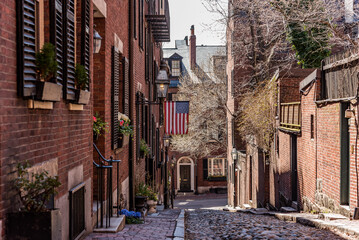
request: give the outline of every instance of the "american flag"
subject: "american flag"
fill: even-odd
[[[169,135],[177,135],[186,134],[188,133],[189,111],[189,102],[187,101],[166,101],[165,104],[165,133]]]

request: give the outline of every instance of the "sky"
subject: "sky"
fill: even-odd
[[[170,30],[171,42],[163,44],[165,48],[175,47],[175,40],[181,40],[185,38],[185,36],[190,36],[190,31],[191,25],[195,25],[195,33],[196,37],[197,45],[225,45],[225,36],[224,27],[216,23],[216,19],[218,19],[220,15],[219,14],[211,13],[207,10],[203,4],[204,0],[169,0],[170,14],[170,19],[171,23]]]

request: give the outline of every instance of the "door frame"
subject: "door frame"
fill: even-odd
[[[181,157],[177,162],[177,191],[181,190],[180,189],[180,177],[181,175],[180,170],[180,166],[183,165],[190,165],[190,170],[191,184],[191,191],[194,191],[194,162],[191,158],[187,157]],[[190,164],[189,162],[184,162],[184,160],[190,160]]]

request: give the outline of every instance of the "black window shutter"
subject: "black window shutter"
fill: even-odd
[[[150,43],[149,39],[149,35],[148,28],[146,28],[145,33],[145,77],[146,81],[149,81],[150,78],[148,77],[150,76],[149,71],[150,73],[149,66],[149,43]]]
[[[156,131],[156,158],[157,166],[159,166],[160,160],[160,135],[159,128],[157,128]]]
[[[112,148],[115,149],[118,147],[119,130],[118,125],[119,125],[118,121],[119,103],[119,72],[120,62],[119,53],[116,47],[113,47],[112,54]]]
[[[154,115],[152,115],[152,134],[153,132],[152,137],[152,155],[156,154],[155,153],[154,151],[156,150],[154,149],[156,144],[156,133],[155,135],[156,127],[156,120]]]
[[[35,59],[36,47],[35,10],[35,0],[16,0],[17,6],[17,55],[18,89],[18,95],[24,97],[30,97],[36,94],[36,70]]]
[[[82,0],[82,6],[81,33],[81,63],[85,68],[87,72],[89,78],[90,80],[90,0]],[[88,85],[88,89],[89,91],[89,87]]]
[[[130,89],[129,84],[129,63],[128,59],[124,57],[122,61],[123,73],[123,104],[124,114],[129,117],[129,102],[130,98],[129,93]]]
[[[208,159],[204,158],[203,161],[203,180],[207,180],[208,176]]]
[[[64,69],[63,67],[64,76],[65,82],[64,80],[65,89],[64,93],[65,95],[65,99],[70,100],[75,100],[75,4],[74,0],[66,0],[63,7],[65,15],[64,16],[64,33],[63,37],[64,47],[64,57],[63,55],[64,63]]]
[[[63,60],[64,55],[63,48],[64,50],[63,37],[64,33],[63,28],[63,17],[64,19],[62,1],[60,0],[51,0],[50,3],[50,24],[52,31],[50,31],[50,39],[51,43],[55,46],[56,53],[56,57],[58,65],[57,77],[56,79],[58,84],[64,85],[63,84],[63,70],[64,66],[66,66],[64,63],[64,58]]]
[[[143,48],[143,19],[144,15],[143,17],[144,2],[143,0],[139,0],[139,45],[142,50]]]

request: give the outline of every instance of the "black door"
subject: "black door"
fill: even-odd
[[[345,110],[349,108],[349,103],[341,103],[340,114],[340,133],[341,155],[341,160],[340,171],[341,169],[340,178],[340,204],[345,205],[349,205],[349,185],[350,177],[349,179],[350,173],[350,168],[349,170],[350,163],[349,152],[350,142],[349,127],[348,120],[345,116]]]
[[[291,135],[291,181],[292,197],[292,201],[297,201],[297,197],[298,193],[297,188],[297,184],[298,180],[297,179],[297,136],[295,135]]]
[[[180,168],[180,191],[191,191],[191,180],[190,176],[191,170],[191,166],[189,165],[181,165]]]

